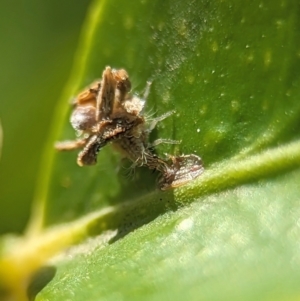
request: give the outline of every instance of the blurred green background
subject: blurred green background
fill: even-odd
[[[82,24],[86,15],[90,0],[75,1],[65,0],[40,1],[36,0],[24,1],[20,0],[16,1],[2,0],[0,4],[0,64],[1,68],[0,79],[1,98],[0,103],[0,117],[4,133],[4,141],[0,163],[0,234],[8,232],[20,232],[24,229],[30,213],[30,206],[33,198],[34,188],[43,147],[52,121],[52,114],[70,72],[78,42]]]

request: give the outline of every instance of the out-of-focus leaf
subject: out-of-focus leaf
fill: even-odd
[[[0,158],[1,160],[1,156],[3,141],[3,131],[1,123],[1,119],[0,121]]]
[[[83,0],[74,5],[73,0],[59,1],[61,0],[46,1],[32,0],[28,2],[21,1],[17,3],[9,1],[0,1],[0,38],[1,42],[0,55],[0,89],[1,93],[0,110],[0,117],[5,136],[5,142],[2,148],[2,154],[0,164],[0,235],[11,232],[18,233],[23,232],[28,221],[42,153],[53,119],[54,106],[58,101],[62,90],[69,75],[78,41],[80,35],[80,31],[90,0]]]

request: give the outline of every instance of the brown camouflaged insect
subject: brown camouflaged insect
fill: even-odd
[[[146,121],[143,112],[150,85],[148,85],[143,99],[129,93],[131,85],[127,72],[123,69],[117,70],[106,67],[102,75],[102,79],[95,82],[88,88],[78,95],[73,104],[73,110],[70,121],[74,129],[80,133],[80,138],[73,141],[65,141],[56,143],[55,148],[59,150],[67,150],[82,149],[78,155],[77,162],[80,166],[97,164],[97,155],[101,148],[107,144],[112,143],[118,151],[122,153],[133,162],[133,167],[140,166],[145,166],[160,172],[159,188],[163,190],[180,186],[198,177],[204,170],[201,158],[195,155],[170,156],[169,159],[160,159],[153,151],[153,147],[161,143],[177,143],[179,142],[167,139],[159,139],[150,145],[149,140],[149,135],[158,122],[173,114],[173,112],[169,112],[157,118],[153,119],[149,125]]]

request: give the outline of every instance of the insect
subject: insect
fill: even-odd
[[[54,146],[59,151],[81,149],[77,158],[77,163],[81,166],[97,164],[97,154],[105,145],[109,143],[113,144],[115,148],[133,162],[133,167],[141,166],[145,166],[150,169],[157,170],[160,174],[158,185],[161,190],[177,187],[182,185],[198,177],[204,170],[201,158],[195,155],[170,156],[166,159],[159,158],[153,151],[154,146],[160,143],[179,143],[175,141],[166,139],[159,139],[151,144],[149,141],[149,134],[155,128],[156,124],[171,115],[174,112],[169,112],[152,120],[150,124],[146,121],[144,114],[145,103],[150,87],[149,82],[143,99],[130,93],[131,85],[127,72],[123,69],[116,70],[110,67],[106,67],[102,75],[102,79],[94,82],[91,86],[80,93],[73,103],[73,111],[70,118],[71,125],[79,134],[78,140],[58,142]]]

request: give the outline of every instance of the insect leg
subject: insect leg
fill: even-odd
[[[89,137],[87,142],[85,146],[82,151],[78,154],[77,160],[77,164],[80,166],[89,165],[93,165],[97,163],[97,155],[101,148],[107,144],[107,141],[104,139],[100,139],[102,138],[97,135],[93,135]]]
[[[115,78],[110,67],[106,67],[103,73],[102,78],[100,90],[97,96],[96,105],[96,120],[99,121],[103,119],[108,119],[112,111],[114,104],[115,91],[116,87],[116,83],[117,83]]]
[[[54,148],[60,151],[65,151],[74,150],[82,148],[86,145],[87,141],[87,139],[80,139],[78,140],[69,140],[60,142],[56,142]]]
[[[163,143],[164,144],[180,144],[181,142],[181,141],[169,139],[160,138],[160,139],[155,140],[154,142],[149,145],[149,147],[154,147],[158,145]]]
[[[160,116],[153,119],[150,124],[147,130],[149,133],[156,127],[157,123],[165,119],[175,113],[175,110],[171,111],[170,111]]]

